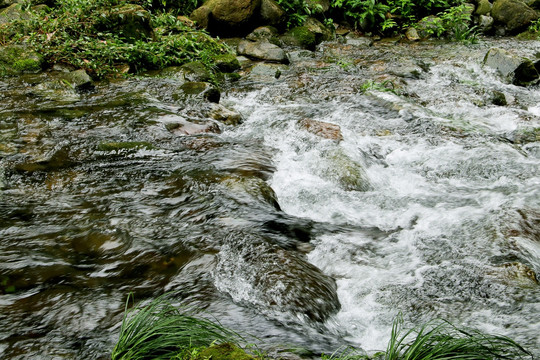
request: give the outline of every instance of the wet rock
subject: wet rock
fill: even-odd
[[[212,134],[212,133],[217,134],[222,132],[218,124],[212,121],[200,121],[194,122],[181,119],[173,122],[169,122],[165,125],[167,129],[172,133],[176,135],[193,135],[209,133]]]
[[[194,11],[191,15],[191,19],[197,22],[198,25],[204,27],[211,33],[215,35],[226,36],[243,36],[250,32],[255,26],[260,10],[261,4],[261,0],[208,0],[205,4]]]
[[[317,44],[318,44],[316,35],[306,26],[299,26],[290,30],[279,38],[285,44],[291,46],[301,47],[305,49],[311,50],[315,50]]]
[[[189,98],[196,98],[203,99],[207,101],[215,103],[219,103],[221,95],[219,90],[213,85],[209,83],[205,82],[186,82],[180,86],[179,91],[172,94],[172,98],[175,100],[185,100]]]
[[[258,64],[253,67],[250,72],[250,76],[253,77],[265,78],[264,81],[271,81],[280,78],[282,73],[288,68],[284,65],[278,64],[266,64]]]
[[[38,158],[30,159],[22,163],[16,164],[15,167],[16,170],[29,172],[40,171],[48,171],[71,166],[74,162],[70,155],[70,150],[68,145],[64,144],[58,144],[52,149]]]
[[[191,82],[207,82],[211,79],[211,75],[207,68],[200,62],[195,61],[183,65],[179,68],[183,73],[184,79]]]
[[[82,92],[94,89],[94,85],[91,77],[87,74],[85,70],[82,69],[70,72],[61,77],[70,84],[72,88],[79,92]]]
[[[493,5],[492,4],[489,0],[479,0],[476,7],[474,14],[479,16],[483,15],[487,15],[489,14],[491,10]]]
[[[60,77],[52,80],[46,81],[35,86],[29,91],[29,95],[39,97],[48,100],[54,101],[58,103],[71,103],[79,101],[81,97],[80,93],[76,91],[74,87],[72,87],[70,83],[65,81]]]
[[[278,46],[265,41],[259,41],[253,42],[245,40],[239,43],[237,49],[237,53],[240,55],[244,55],[253,58],[268,61],[283,63],[288,63],[289,61],[286,52]]]
[[[405,34],[405,35],[409,41],[416,41],[420,40],[420,37],[416,29],[412,27],[408,28]]]
[[[512,83],[515,85],[526,86],[536,81],[540,76],[534,64],[531,60],[521,57],[520,57],[505,50],[497,48],[491,48],[484,58],[483,64],[497,70],[500,75],[507,81]]]
[[[222,105],[213,103],[209,103],[204,107],[203,112],[207,117],[218,121],[227,125],[237,125],[241,123],[243,119],[240,113],[231,110]]]
[[[516,262],[504,264],[499,267],[493,275],[495,275],[502,281],[507,284],[522,287],[535,287],[539,285],[539,282],[536,274],[534,270],[528,266],[522,263]]]
[[[247,36],[246,37],[247,40],[254,41],[262,41],[266,40],[268,42],[274,43],[274,39],[276,39],[278,35],[278,32],[276,28],[271,26],[262,26],[257,28]]]
[[[43,57],[39,54],[28,47],[24,45],[11,45],[0,47],[0,76],[13,75],[17,75],[27,73],[39,73],[42,69]]]
[[[538,19],[539,15],[522,1],[520,0],[496,0],[493,4],[491,14],[495,21],[504,25],[506,31],[512,34],[518,33],[528,27],[530,23]]]
[[[225,54],[218,56],[214,59],[214,63],[218,70],[224,73],[231,73],[241,68],[240,64],[238,60],[235,55],[231,54]]]
[[[371,185],[363,167],[352,159],[340,149],[328,152],[323,155],[325,163],[321,165],[321,176],[330,180],[336,181],[341,188],[348,191],[367,191],[371,189]]]
[[[305,118],[299,122],[300,126],[309,132],[318,136],[326,139],[339,141],[343,140],[343,138],[340,127],[339,125],[328,123],[307,118]]]
[[[261,3],[260,13],[260,17],[262,21],[265,25],[273,26],[282,29],[286,24],[286,14],[279,4],[273,0],[262,0]]]
[[[493,91],[492,98],[491,100],[492,104],[499,106],[507,106],[508,104],[508,102],[506,96],[507,95],[502,92],[498,91]]]
[[[0,25],[3,24],[10,23],[14,21],[21,20],[27,20],[30,18],[28,14],[23,10],[22,10],[20,5],[14,2],[13,4],[4,9],[0,10]]]
[[[310,17],[305,21],[304,25],[309,31],[315,35],[317,43],[324,41],[328,41],[333,39],[334,35],[333,31],[318,20],[312,17]]]
[[[540,128],[528,128],[526,129],[517,130],[511,133],[507,138],[509,140],[513,143],[518,144],[525,144],[535,142],[540,142]]]
[[[116,33],[125,39],[130,42],[134,42],[138,40],[143,40],[154,39],[155,35],[150,23],[150,13],[143,8],[142,6],[134,4],[127,4],[114,7],[101,14],[99,23],[96,25],[98,30],[105,30]]]
[[[98,151],[111,152],[126,152],[135,151],[139,149],[145,149],[150,150],[155,148],[151,143],[142,141],[126,141],[122,142],[103,142],[98,145],[97,148]]]
[[[256,308],[267,316],[283,321],[290,321],[297,322],[299,318],[308,321],[322,322],[339,310],[340,306],[336,291],[335,281],[296,254],[269,243],[263,238],[251,234],[233,233],[226,240],[217,256],[218,260],[214,274],[216,287],[221,291],[230,295],[234,301],[241,303],[247,303]]]
[[[277,196],[274,191],[267,182],[260,178],[252,176],[248,177],[244,176],[229,176],[222,179],[221,183],[227,187],[230,193],[231,193],[239,200],[250,204],[254,199],[261,203],[270,205],[277,210],[281,210],[277,200]]]

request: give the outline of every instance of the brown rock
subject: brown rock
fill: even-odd
[[[339,141],[344,140],[339,125],[314,120],[306,118],[298,122],[302,127],[309,132],[323,138],[333,140]]]

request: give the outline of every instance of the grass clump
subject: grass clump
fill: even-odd
[[[402,327],[403,323],[402,317],[398,316],[394,321],[390,340],[383,360],[433,360],[437,359],[454,360],[461,360],[532,359],[533,355],[511,339],[503,336],[486,334],[477,330],[467,329],[460,329],[445,321],[432,321],[417,329],[404,331]]]
[[[233,352],[238,349],[235,344],[239,338],[237,334],[221,326],[218,322],[214,322],[195,316],[196,312],[187,308],[178,308],[169,303],[165,297],[161,297],[144,306],[138,306],[128,311],[126,302],[126,313],[123,320],[120,332],[120,337],[111,355],[112,360],[129,360],[150,359],[159,360],[164,359],[168,360],[175,359],[203,359],[202,354],[216,344],[229,344],[228,349]]]

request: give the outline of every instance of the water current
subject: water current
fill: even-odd
[[[482,66],[482,58],[491,47],[505,48],[532,59],[540,53],[540,43],[485,39],[475,45],[429,42],[408,45],[384,40],[371,44],[363,38],[324,44],[315,51],[291,51],[291,65],[258,64],[239,81],[224,85],[221,104],[240,113],[244,121],[237,126],[220,124],[221,132],[183,135],[174,130],[179,122],[205,123],[204,103],[173,97],[182,81],[173,77],[144,77],[98,84],[94,91],[81,94],[38,91],[51,75],[45,74],[0,80],[0,329],[0,356],[7,359],[107,359],[117,337],[128,293],[133,292],[136,300],[144,301],[168,292],[175,302],[199,307],[237,331],[255,335],[262,347],[299,346],[318,354],[349,344],[371,351],[385,349],[394,317],[401,312],[408,328],[439,317],[457,324],[512,337],[538,355],[540,351],[540,287],[535,276],[540,270],[540,88],[509,85],[492,69]],[[306,122],[336,124],[342,136],[322,136],[307,130]],[[508,105],[494,104],[493,97],[502,93]]]

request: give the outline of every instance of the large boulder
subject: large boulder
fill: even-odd
[[[487,66],[497,70],[498,73],[507,81],[516,85],[524,86],[536,82],[540,75],[533,62],[526,58],[521,57],[499,48],[491,48],[485,56],[483,63]]]
[[[282,321],[306,321],[321,322],[337,312],[340,308],[335,281],[296,253],[285,250],[256,235],[237,233],[232,233],[225,242],[217,256],[218,261],[214,273],[215,284],[218,290],[231,296],[235,302],[249,304],[267,316]]]
[[[279,47],[278,46],[265,41],[256,41],[254,42],[250,41],[244,40],[238,44],[237,49],[237,53],[240,55],[244,55],[252,58],[269,61],[283,63],[288,63],[289,61],[287,55],[284,50]]]
[[[496,0],[493,5],[491,13],[495,21],[504,25],[506,31],[510,33],[517,33],[528,27],[530,23],[538,19],[539,17],[538,13],[521,0]]]
[[[211,33],[215,35],[226,36],[242,36],[247,34],[257,25],[257,21],[259,17],[261,6],[261,0],[208,0],[205,4],[194,11],[191,16],[192,20],[196,21],[198,25],[204,27]]]
[[[273,0],[261,0],[260,16],[261,20],[264,25],[274,26],[281,29],[285,27],[286,23],[286,14],[279,4],[278,4]]]

